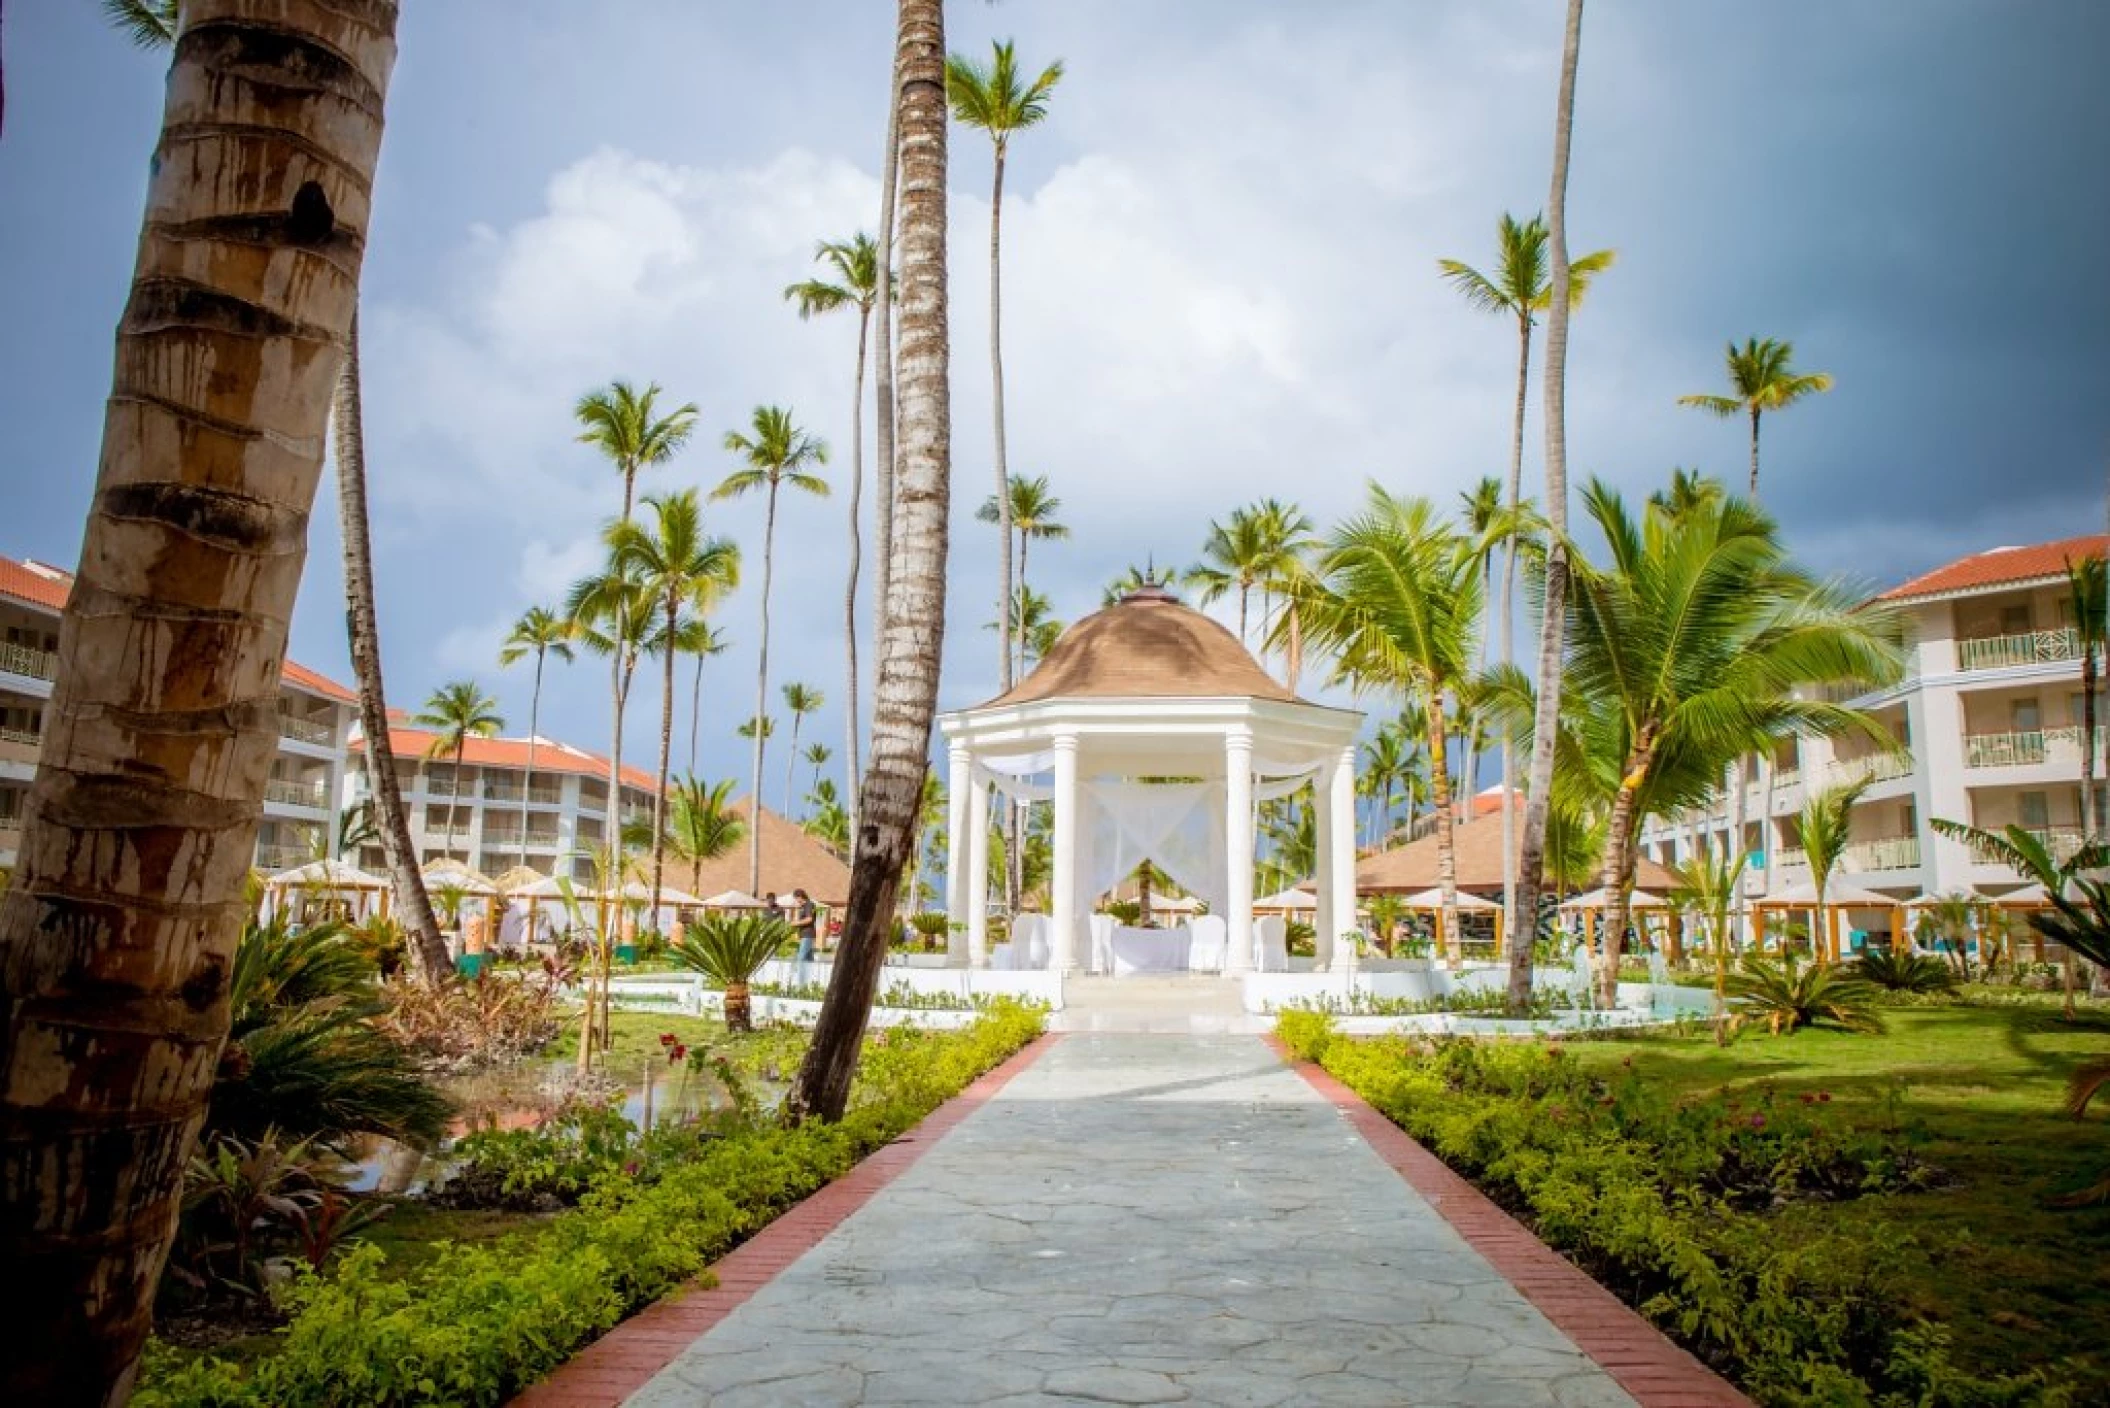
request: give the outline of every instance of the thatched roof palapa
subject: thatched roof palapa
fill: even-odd
[[[818,903],[836,908],[848,902],[850,868],[796,824],[766,807],[761,808],[761,892],[786,897],[801,887]],[[704,862],[695,874],[686,863],[669,856],[667,874],[702,895],[749,890],[749,840],[744,834],[740,842],[725,854]],[[730,808],[745,819],[752,815],[751,802],[743,797]]]
[[[1356,887],[1359,894],[1410,894],[1437,886],[1438,839],[1434,834],[1358,861]],[[1462,890],[1499,892],[1503,887],[1502,824],[1499,814],[1479,817],[1454,828],[1456,886]],[[1636,884],[1643,889],[1660,892],[1676,887],[1679,881],[1666,867],[1644,857],[1637,864]]]

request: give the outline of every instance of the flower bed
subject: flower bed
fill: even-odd
[[[1594,1075],[1558,1044],[1343,1039],[1327,1014],[1288,1013],[1277,1024],[1285,1046],[1324,1067],[1688,1348],[1764,1402],[1786,1404],[2056,1404],[2071,1400],[2042,1374],[1976,1379],[1949,1364],[1943,1331],[1903,1316],[1895,1274],[1902,1247],[1878,1225],[1840,1218],[1831,1234],[1788,1236],[1774,1215],[1786,1207],[1941,1187],[1949,1177],[1919,1157],[1915,1132],[1898,1119],[1876,1129],[1855,1129],[1833,1115],[1828,1092],[1758,1090],[1672,1101],[1631,1074]]]
[[[785,1129],[752,1112],[667,1137],[661,1146],[622,1164],[590,1166],[576,1209],[490,1243],[446,1247],[405,1275],[393,1276],[377,1248],[354,1248],[326,1273],[302,1275],[285,1293],[292,1318],[273,1353],[247,1366],[210,1358],[186,1362],[152,1349],[134,1403],[145,1408],[323,1405],[492,1404],[503,1402],[629,1314],[684,1282],[794,1203],[845,1172],[867,1153],[897,1136],[1039,1033],[1040,1014],[1005,1005],[960,1032],[876,1033],[863,1053],[853,1105],[842,1123]]]

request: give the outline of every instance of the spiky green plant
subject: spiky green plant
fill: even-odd
[[[751,1030],[750,984],[755,972],[792,938],[793,931],[782,918],[765,913],[713,914],[685,927],[680,937],[669,946],[669,954],[678,965],[698,973],[725,992],[724,1010],[727,1027],[735,1032]]]
[[[1860,957],[1853,970],[1856,975],[1888,991],[1924,994],[1951,992],[1956,986],[1956,978],[1949,966],[1933,956],[1872,949]]]
[[[1775,1035],[1789,1034],[1803,1027],[1831,1027],[1850,1032],[1880,1034],[1886,1027],[1877,1007],[1877,988],[1871,983],[1837,967],[1802,963],[1794,954],[1785,954],[1777,964],[1757,955],[1747,955],[1740,970],[1728,977],[1725,990],[1735,1005],[1731,1020],[1737,1026],[1762,1023]]]

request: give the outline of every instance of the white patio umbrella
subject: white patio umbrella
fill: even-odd
[[[1602,910],[1612,908],[1616,898],[1616,891],[1606,887],[1600,887],[1570,898],[1559,906],[1562,910]],[[1632,892],[1629,903],[1630,910],[1670,908],[1668,901],[1650,892],[1637,889]]]
[[[1406,908],[1420,910],[1440,910],[1444,904],[1440,889],[1432,888],[1403,897],[1401,903]],[[1455,907],[1461,912],[1500,912],[1502,905],[1469,892],[1461,891],[1456,894]]]
[[[1312,891],[1299,887],[1293,887],[1253,901],[1252,909],[1257,912],[1314,912],[1318,906],[1316,896]]]
[[[770,907],[762,900],[739,889],[731,889],[697,902],[703,909],[720,910],[766,910]]]

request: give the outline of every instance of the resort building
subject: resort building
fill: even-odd
[[[467,742],[459,774],[451,751],[428,757],[437,736],[431,731],[398,724],[390,728],[390,744],[420,865],[450,855],[488,876],[525,864],[545,874],[565,874],[584,884],[594,880],[591,853],[607,844],[610,833],[607,757],[547,738],[472,738]],[[641,769],[625,765],[621,775],[620,817],[616,823],[651,820],[656,794],[655,778]],[[353,760],[344,795],[348,806],[367,800],[363,737],[355,733],[349,745]],[[382,873],[384,861],[378,841],[365,844],[353,861],[364,870]]]
[[[1998,548],[1954,561],[1884,592],[1878,599],[1901,616],[1907,665],[1902,682],[1849,701],[1875,716],[1896,744],[1890,751],[1865,738],[1787,740],[1747,784],[1745,846],[1752,859],[1746,895],[1780,894],[1810,881],[1797,821],[1807,794],[1859,777],[1871,783],[1852,812],[1852,843],[1833,882],[1903,899],[1957,891],[1996,899],[2024,886],[2022,875],[1963,844],[1934,834],[1929,820],[1944,817],[1996,832],[2016,823],[2035,833],[2060,859],[2074,852],[2083,834],[2079,784],[2083,709],[2080,650],[2067,589],[2067,561],[2105,554],[2110,538],[2097,535],[2027,546]],[[1642,835],[1647,855],[1664,863],[1687,858],[1702,839],[1718,845],[1729,828],[1719,801],[1712,816],[1657,820]],[[2102,769],[2105,713],[2099,698],[2096,759]],[[2097,794],[2097,828],[2103,825],[2104,795]]]
[[[289,659],[281,672],[279,749],[267,783],[262,824],[258,832],[256,865],[270,872],[333,854],[337,843],[337,799],[343,795],[347,743],[357,715],[355,695],[342,685]],[[56,665],[60,617],[72,584],[71,573],[41,562],[0,558],[0,865],[14,865],[24,800],[35,771]]]

